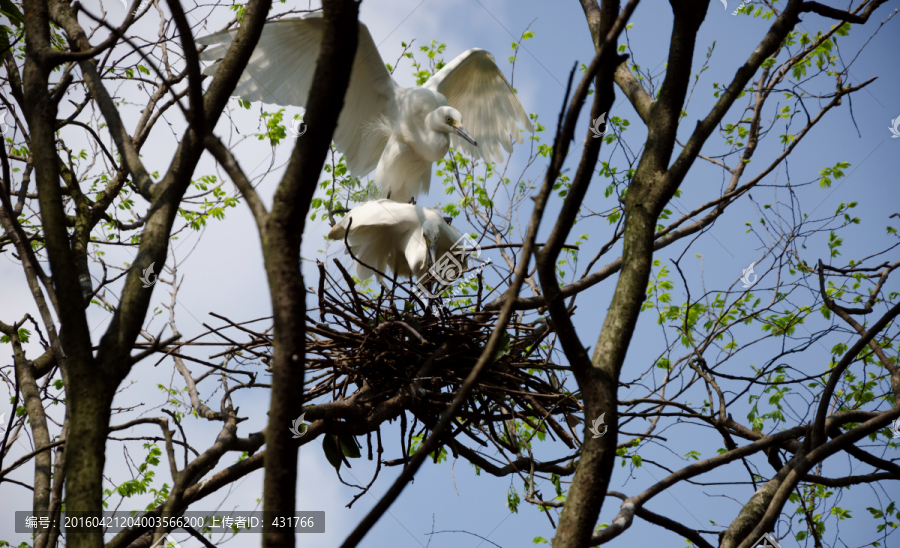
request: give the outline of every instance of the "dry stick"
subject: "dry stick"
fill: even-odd
[[[376,469],[372,478],[368,485],[359,493],[355,495],[352,501],[345,506],[350,509],[354,503],[365,494],[368,493],[378,476],[381,468],[382,462],[381,458],[383,451],[380,432],[380,426],[376,431],[378,447],[377,445],[378,456],[378,460],[376,465]],[[371,431],[367,434],[368,452],[369,460],[372,460]]]
[[[18,459],[11,465],[5,469],[0,474],[0,478],[4,478],[15,469],[27,462],[33,457],[38,454],[51,449],[57,446],[65,444],[65,440],[63,438],[62,440],[58,440],[26,454]],[[9,481],[8,479],[4,479],[4,481]]]
[[[483,279],[483,273],[479,272],[477,276],[478,286],[476,308],[476,312],[481,312],[482,308]]]
[[[404,328],[408,331],[418,340],[425,345],[428,342],[421,334],[412,327],[406,323],[402,321],[398,320],[394,320],[383,323],[372,331],[373,334],[379,334],[385,330],[392,325],[396,325],[400,326]]]
[[[334,261],[348,285],[355,304],[358,315],[361,319],[365,319],[365,315],[363,307],[358,294],[355,288],[355,284],[350,275],[336,257]],[[347,234],[345,232],[345,243]],[[352,223],[352,218],[350,222]]]
[[[407,424],[406,412],[404,409],[400,414],[400,418],[401,434],[400,438],[401,448],[401,453],[403,458],[405,462],[409,460],[407,453],[407,446],[404,440],[405,436],[406,438]]]
[[[242,324],[236,323],[226,317],[213,312],[209,312],[209,315],[222,320],[228,323],[233,327],[237,329],[245,332],[255,337],[262,339],[267,338],[265,334],[262,334],[248,329],[242,326]]]
[[[0,443],[0,470],[2,470],[2,465],[7,452],[7,444],[14,420],[17,418],[16,413],[12,413],[5,428],[2,443]],[[12,403],[12,409],[18,409],[19,397],[18,376],[13,373],[14,383],[14,397]],[[18,332],[18,327],[16,326],[12,332]],[[4,474],[0,473],[0,478],[2,478]]]
[[[382,304],[385,288],[382,284],[377,300],[375,312],[374,317],[374,321],[376,328],[379,324],[379,317],[380,319],[379,313],[382,309]]]
[[[219,330],[226,328],[230,326],[224,326],[215,329],[210,326],[204,322],[202,325],[227,341],[233,346],[242,348],[253,354],[259,358],[266,357],[266,355],[257,352],[248,346],[239,344],[220,332]]]
[[[553,181],[548,177],[535,201],[535,206],[523,246],[522,259],[516,269],[513,282],[508,291],[509,299],[505,302],[493,331],[477,363],[458,392],[451,406],[442,414],[441,419],[394,483],[383,497],[351,533],[340,548],[351,548],[356,546],[395,500],[410,481],[429,453],[435,451],[443,433],[461,407],[478,378],[499,346],[501,335],[505,330],[512,314],[512,309],[527,272],[533,251],[538,227],[542,218]],[[565,112],[574,73],[574,66],[570,75],[559,123],[562,126],[562,117]]]
[[[317,260],[317,267],[319,271],[318,294],[318,299],[320,315],[320,321],[323,322],[325,321],[325,312],[324,293],[325,275],[325,271],[324,264],[320,261]]]
[[[501,248],[523,247],[525,244],[506,243],[508,244],[493,244],[484,246],[480,246],[480,250],[485,250]],[[579,246],[577,245],[564,244],[560,247],[567,249],[579,250]],[[543,247],[547,244],[543,243],[537,243],[533,245],[536,247]]]

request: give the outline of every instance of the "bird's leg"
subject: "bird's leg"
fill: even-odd
[[[432,308],[436,298],[428,298],[426,307],[424,312],[424,316],[433,315]],[[427,282],[427,287],[429,294],[433,294],[433,291],[440,285],[432,275],[432,279]]]
[[[416,205],[416,199],[415,197],[411,197],[409,201],[408,200],[408,204],[415,205]]]
[[[399,278],[398,273],[398,264],[399,258],[395,257],[394,263],[391,265],[392,273],[394,277],[390,291],[390,297],[391,303],[394,303],[395,296],[395,292],[397,287],[397,282]],[[396,307],[395,310],[396,313]]]
[[[392,191],[390,190],[389,189],[386,195],[386,199],[388,199],[389,201]]]

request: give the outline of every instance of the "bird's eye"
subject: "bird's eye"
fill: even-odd
[[[447,117],[446,120],[448,124],[452,124],[453,121],[451,117]]]

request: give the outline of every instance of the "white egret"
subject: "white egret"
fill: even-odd
[[[359,261],[357,265],[357,277],[364,281],[374,275],[382,283],[382,276],[362,263],[386,274],[389,268],[396,277],[410,278],[414,276],[421,280],[438,258],[451,251],[462,235],[448,224],[435,210],[421,206],[400,203],[386,199],[367,202],[352,209],[328,234],[329,239],[343,241],[345,237],[352,253]]]
[[[337,149],[345,155],[348,168],[353,175],[361,177],[375,170],[375,182],[387,196],[400,203],[429,190],[432,164],[446,154],[450,145],[477,159],[482,157],[487,161],[503,161],[501,147],[508,152],[512,151],[511,135],[519,144],[523,143],[519,125],[533,133],[534,129],[524,109],[489,52],[478,48],[466,50],[419,87],[405,88],[397,85],[388,71],[366,26],[359,22],[359,40],[345,101],[334,136]],[[246,100],[305,107],[319,53],[324,21],[319,13],[268,22],[234,93]],[[199,38],[198,43],[209,46],[199,57],[205,61],[215,61],[223,58],[237,31],[229,30]],[[205,74],[212,75],[217,71],[218,63],[204,69]]]

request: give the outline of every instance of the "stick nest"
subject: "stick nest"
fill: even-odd
[[[405,285],[394,285],[392,290],[382,287],[379,296],[360,295],[352,278],[339,262],[335,260],[347,285],[339,284],[319,262],[318,308],[310,310],[307,319],[307,370],[322,371],[320,375],[308,375],[308,383],[317,382],[305,395],[306,402],[330,392],[335,400],[350,397],[355,390],[367,385],[385,399],[411,388],[424,407],[439,413],[448,406],[478,360],[495,324],[498,312],[481,309],[482,279],[478,278],[476,295],[454,299],[421,300],[412,295]],[[544,432],[547,421],[561,437],[569,437],[549,415],[582,412],[577,399],[562,388],[554,371],[568,369],[550,362],[551,351],[546,342],[553,329],[542,319],[530,324],[521,323],[521,318],[514,318],[503,335],[499,351],[489,358],[491,362],[470,393],[460,415],[480,422],[503,417],[523,419],[531,428]],[[410,297],[400,299],[395,293]]]

